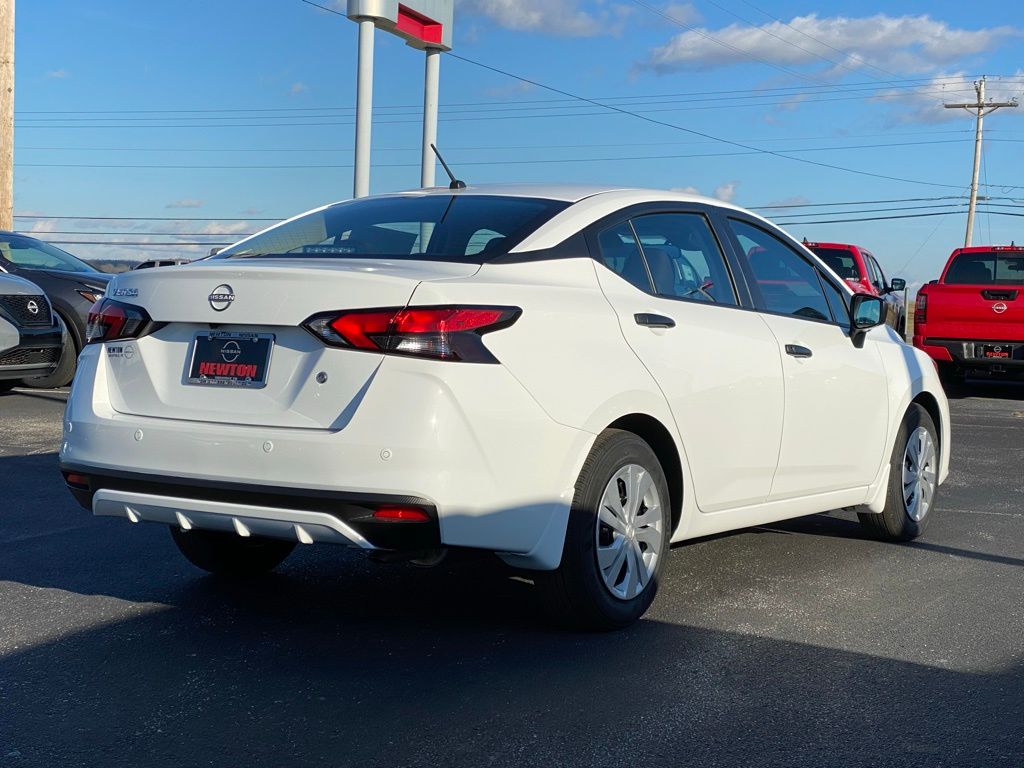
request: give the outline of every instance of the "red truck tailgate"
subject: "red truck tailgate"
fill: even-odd
[[[1017,288],[1009,287],[931,284],[923,291],[927,296],[926,322],[921,329],[929,338],[1014,341],[1024,341],[1024,286]]]

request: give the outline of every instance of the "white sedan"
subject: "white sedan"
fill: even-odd
[[[117,276],[95,308],[68,408],[60,457],[65,481],[79,500],[96,514],[166,524],[188,560],[214,573],[244,575],[274,568],[298,545],[331,542],[369,550],[382,558],[437,562],[449,547],[493,552],[516,568],[530,570],[547,604],[565,621],[590,628],[624,627],[652,604],[672,542],[840,508],[856,508],[867,531],[889,541],[918,537],[934,511],[938,486],[949,474],[949,408],[931,361],[883,326],[881,300],[856,294],[805,247],[764,219],[732,205],[684,194],[631,189],[499,186],[413,191],[329,205],[272,227],[202,262]]]

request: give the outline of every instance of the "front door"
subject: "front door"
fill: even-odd
[[[842,292],[812,262],[769,230],[744,220],[729,219],[729,225],[752,276],[761,316],[777,340],[785,373],[785,421],[779,463],[770,496],[774,500],[868,486],[876,476],[889,421],[887,380],[879,350],[870,342],[856,348],[849,335],[849,320]]]

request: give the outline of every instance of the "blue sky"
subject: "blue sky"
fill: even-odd
[[[680,130],[582,103],[448,56],[442,62],[440,145],[459,174],[471,182],[564,181],[694,189],[747,206],[931,198],[965,194],[969,179],[974,124],[969,115],[940,108],[943,100],[969,101],[974,77],[988,74],[990,95],[1003,99],[1024,92],[1024,13],[1018,3],[906,2],[793,2],[777,0],[668,2],[653,0],[456,0],[455,53],[519,76],[715,137],[867,173],[928,183],[893,181],[745,151]],[[19,229],[84,234],[45,236],[52,240],[219,242],[262,226],[253,219],[280,217],[351,195],[356,25],[297,0],[184,0],[171,4],[22,0],[17,9],[16,208]],[[376,58],[373,192],[410,188],[417,185],[423,55],[378,32]],[[965,215],[786,227],[798,237],[856,242],[872,248],[888,269],[918,281],[928,279],[962,238]],[[987,120],[986,172],[990,193],[1009,206],[1024,199],[1020,169],[1024,136],[1024,108],[1001,111]],[[1022,218],[980,215],[974,242],[1023,240]],[[152,248],[66,245],[68,249],[90,257],[151,255]],[[57,216],[204,217],[212,221],[95,221],[48,218]],[[929,200],[830,209],[915,208],[864,216],[932,212]],[[828,207],[771,210],[778,221],[816,221]],[[161,248],[158,252],[203,253],[206,248]]]

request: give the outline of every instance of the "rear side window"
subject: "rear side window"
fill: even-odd
[[[832,316],[816,269],[797,252],[778,238],[760,228],[739,220],[729,219],[730,225],[749,264],[762,298],[761,308],[769,312],[831,322]]]
[[[370,198],[338,204],[284,223],[224,250],[214,258],[221,259],[265,257],[395,259],[485,262],[498,255],[503,255],[539,227],[568,206],[567,202],[544,199],[461,194]]]
[[[648,293],[652,291],[651,279],[629,222],[623,222],[601,232],[598,238],[601,260],[605,266],[636,287]]]
[[[842,279],[846,279],[859,281],[861,277],[854,254],[850,250],[830,248],[812,248],[813,252]]]
[[[723,255],[705,217],[695,213],[667,213],[641,216],[634,219],[633,224],[647,263],[657,295],[732,305],[737,303]]]
[[[956,257],[947,272],[944,282],[948,284],[960,284],[964,285],[981,284],[1024,285],[1024,252],[985,252],[963,253]]]

